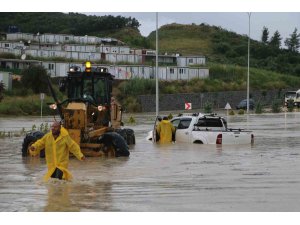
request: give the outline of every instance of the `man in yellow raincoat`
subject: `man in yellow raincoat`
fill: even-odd
[[[51,127],[51,131],[45,135],[40,139],[30,146],[30,155],[34,156],[38,155],[41,149],[45,149],[45,155],[48,168],[48,171],[44,177],[44,180],[47,181],[50,177],[55,178],[61,179],[68,180],[72,179],[72,176],[68,169],[69,156],[69,152],[73,153],[77,159],[81,160],[85,160],[85,158],[81,151],[79,146],[69,135],[67,130],[61,126],[59,122],[54,122]]]
[[[163,117],[162,121],[158,124],[157,128],[156,128],[158,133],[160,137],[159,143],[163,144],[164,143],[171,143],[172,141],[172,135],[175,134],[175,129],[171,122],[169,121],[167,117]]]

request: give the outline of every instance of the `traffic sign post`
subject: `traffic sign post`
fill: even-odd
[[[225,107],[226,111],[227,109],[227,117],[228,115],[228,111],[232,109],[229,103],[227,101],[227,103]]]

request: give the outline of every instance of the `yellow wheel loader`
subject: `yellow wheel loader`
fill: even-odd
[[[84,72],[80,67],[74,66],[70,67],[67,76],[59,81],[59,90],[67,93],[68,98],[60,102],[57,98],[51,84],[50,79],[48,79],[48,84],[55,103],[50,105],[53,110],[57,110],[61,118],[62,126],[67,129],[71,137],[79,144],[82,151],[85,156],[129,156],[129,145],[135,144],[135,135],[133,129],[122,128],[122,107],[112,95],[112,85],[114,76],[108,72],[106,68],[102,67],[92,67],[90,62],[86,62]],[[22,156],[28,156],[28,147],[44,135],[40,131],[28,133],[23,141]],[[43,152],[39,155],[43,157]]]

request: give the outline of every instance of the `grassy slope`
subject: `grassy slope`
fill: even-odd
[[[97,36],[110,37],[118,39],[124,42],[124,41],[129,39],[132,38],[137,37],[141,37],[139,30],[131,28],[121,28],[123,29],[113,30],[99,32],[98,31]]]
[[[209,37],[213,32],[213,27],[206,27],[195,25],[193,25],[169,24],[171,25],[166,25],[161,27],[159,31],[159,52],[177,53],[179,52],[183,55],[212,55],[212,44]],[[155,32],[152,32],[148,37],[152,44],[152,48],[155,48]]]
[[[238,89],[246,89],[247,69],[247,54],[245,56],[245,50],[247,52],[247,47],[247,37],[223,29],[219,27],[204,25],[206,24],[194,25],[171,24],[160,27],[159,32],[159,52],[162,53],[166,52],[171,53],[180,53],[183,55],[203,55],[207,57],[207,64],[210,69],[211,78],[214,72],[219,75],[213,77],[230,85],[220,85],[227,90]],[[292,75],[278,73],[258,68],[252,68],[250,59],[250,84],[252,88],[259,89],[273,89],[293,87],[300,87],[300,78]],[[239,58],[240,62],[234,62],[234,59],[226,57],[226,56],[219,53],[215,53],[214,48],[216,43],[224,42],[229,44],[229,46],[241,46],[241,50],[244,51]],[[152,48],[155,48],[155,32],[152,32],[148,37],[152,45]],[[216,89],[221,90],[220,86],[214,84]],[[257,41],[251,40],[251,44],[257,44]],[[243,65],[235,66],[240,64],[242,62]],[[225,64],[220,64],[219,62],[223,62]],[[211,86],[209,90],[214,89]]]

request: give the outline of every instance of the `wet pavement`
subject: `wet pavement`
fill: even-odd
[[[0,211],[4,212],[21,211],[73,211],[89,211],[164,212],[177,211],[181,212],[190,211],[194,212],[227,211],[300,211],[300,112],[288,113],[234,116],[227,117],[229,127],[236,128],[246,128],[254,131],[255,139],[254,145],[230,145],[226,146],[181,144],[159,145],[149,142],[145,139],[147,132],[153,128],[154,114],[143,114],[125,115],[125,125],[130,115],[135,118],[136,124],[126,125],[136,131],[136,145],[130,148],[131,154],[129,158],[89,158],[83,163],[71,157],[69,168],[75,179],[71,182],[52,180],[47,183],[42,182],[42,178],[46,171],[45,159],[36,158],[21,158],[22,136],[16,136],[0,138]],[[35,124],[51,122],[53,118],[26,117],[24,118],[0,118],[0,131],[19,131],[23,129],[28,130]]]

